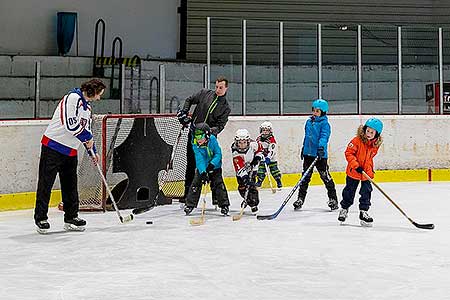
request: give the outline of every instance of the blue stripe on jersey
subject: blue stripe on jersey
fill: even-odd
[[[93,137],[91,133],[88,130],[84,129],[77,135],[76,136],[81,142],[85,142],[89,140]]]

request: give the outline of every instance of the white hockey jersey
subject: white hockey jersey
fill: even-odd
[[[40,143],[62,154],[69,156],[76,156],[78,147],[80,146],[80,142],[86,142],[92,138],[91,123],[91,107],[87,100],[85,100],[80,89],[73,89],[61,99],[45,132]],[[96,152],[95,145],[94,147],[94,152]]]
[[[257,141],[262,145],[264,157],[268,157],[272,162],[276,162],[277,160],[277,152],[278,148],[277,143],[273,135],[271,135],[267,138],[262,138],[261,134],[257,137]]]
[[[257,141],[251,140],[248,149],[243,151],[244,150],[239,150],[234,142],[231,147],[232,151],[233,163],[234,168],[238,177],[242,177],[246,175],[251,175],[250,173],[258,170],[258,164],[252,167],[250,164],[257,155],[263,160],[263,155],[262,151],[263,151],[261,144]]]

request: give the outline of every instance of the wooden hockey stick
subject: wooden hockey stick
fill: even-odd
[[[118,216],[121,223],[131,222],[134,218],[133,214],[124,217],[121,215],[113,196],[113,195],[108,185],[105,177],[98,162],[94,162],[97,167],[99,173],[107,191],[109,195],[114,208]],[[95,158],[95,154],[92,149],[87,150],[89,151],[93,158],[94,156]]]
[[[203,225],[205,222],[206,221],[205,216],[206,202],[207,188],[207,184],[205,183],[202,188],[202,189],[204,188],[205,193],[204,191],[202,198],[202,205],[201,216],[198,218],[191,218],[189,222],[190,222],[190,224],[194,226]]]
[[[369,177],[365,171],[363,171],[362,174],[379,190],[405,217],[416,227],[422,229],[427,229],[431,230],[434,229],[434,224],[421,224],[417,223],[414,221],[409,217],[407,215],[392,199],[388,196],[378,184],[374,182],[372,178]]]
[[[273,182],[272,182],[270,170],[267,164],[264,161],[265,169],[266,167],[266,172],[269,182],[272,193],[276,193],[276,189],[273,186]]]
[[[237,221],[241,219],[244,213],[245,208],[248,206],[247,201],[247,199],[249,191],[249,187],[248,185],[244,196],[244,205],[242,206],[240,211],[238,215],[233,215],[232,218],[233,221]]]

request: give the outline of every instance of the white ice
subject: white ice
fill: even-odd
[[[32,217],[32,210],[0,213],[0,299],[59,299],[69,300],[92,299],[172,299],[396,299],[450,299],[450,235],[449,200],[450,183],[380,183],[380,187],[417,223],[435,223],[435,230],[418,230],[374,188],[370,213],[374,220],[374,228],[364,228],[359,226],[357,198],[344,227],[337,220],[337,212],[327,210],[325,186],[311,186],[302,211],[294,211],[290,202],[275,220],[259,220],[247,213],[240,221],[233,222],[231,217],[223,217],[212,208],[209,198],[205,225],[195,227],[189,224],[189,219],[177,204],[159,207],[125,225],[120,224],[114,212],[80,214],[88,223],[86,232],[63,232],[63,213],[51,208],[49,215],[52,232],[45,236],[36,233]],[[268,189],[261,192],[260,214],[270,214],[276,210],[290,190],[286,188],[273,195]],[[238,214],[240,200],[236,193],[231,192],[231,214]],[[154,225],[146,225],[146,220],[153,220]],[[338,194],[342,191],[343,186],[338,186]],[[199,216],[199,208],[192,217]]]

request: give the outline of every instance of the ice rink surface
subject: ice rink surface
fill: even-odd
[[[120,224],[114,212],[80,214],[88,223],[86,232],[63,232],[63,213],[51,208],[49,216],[52,232],[44,236],[37,233],[32,218],[32,210],[0,213],[0,299],[59,299],[69,300],[92,299],[159,299],[366,299],[450,299],[450,183],[380,183],[381,188],[417,223],[434,223],[436,228],[430,231],[415,228],[403,215],[374,188],[370,213],[374,220],[374,228],[364,228],[359,225],[357,200],[350,210],[346,225],[340,225],[337,219],[338,211],[330,212],[326,205],[326,194],[324,186],[311,186],[302,211],[294,211],[292,207],[293,198],[275,220],[259,220],[247,213],[240,221],[232,222],[231,217],[223,217],[212,208],[210,194],[205,225],[193,227],[178,204],[158,207],[125,225]],[[287,188],[272,195],[269,189],[261,192],[260,214],[269,214],[277,209],[291,189]],[[230,192],[232,215],[238,213],[241,200],[236,192]],[[201,210],[197,208],[192,217],[199,216]],[[339,196],[344,186],[337,186]],[[145,224],[152,219],[153,225]]]

